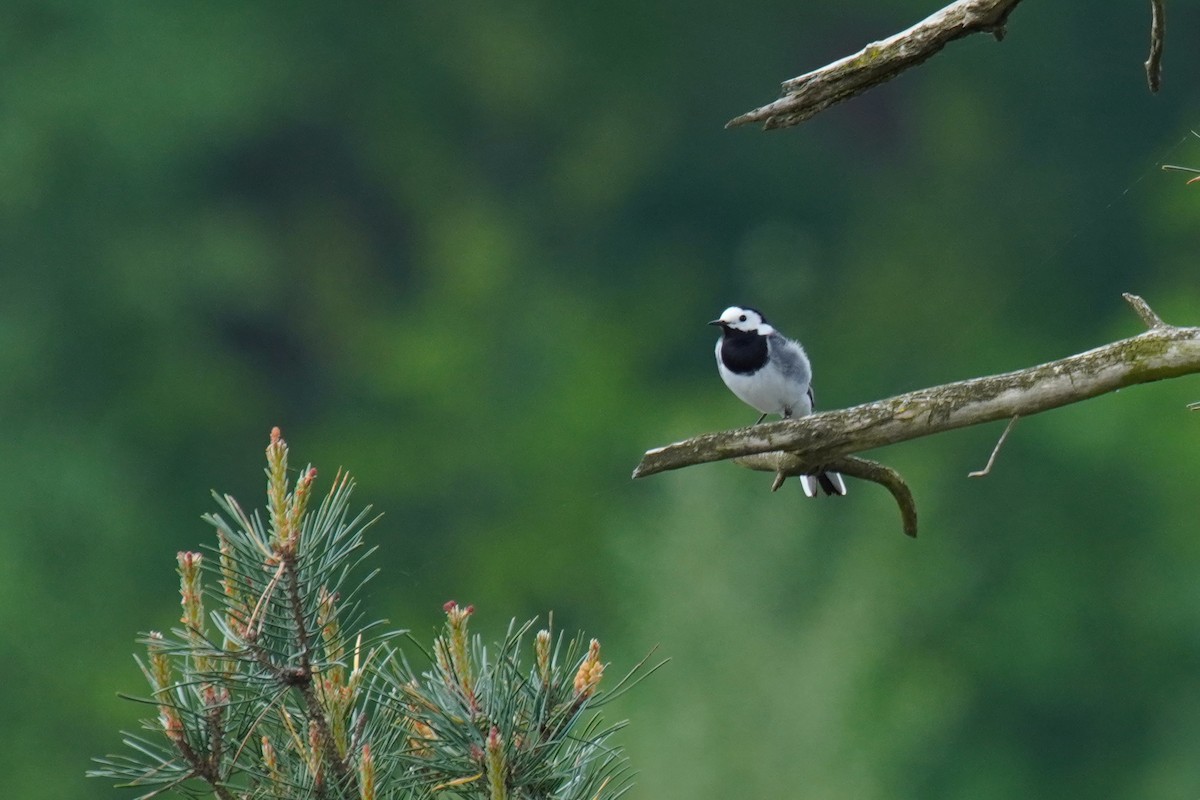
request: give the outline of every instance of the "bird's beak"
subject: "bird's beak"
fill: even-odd
[[[724,326],[725,322],[721,319],[717,319],[709,322],[706,324],[713,326]]]

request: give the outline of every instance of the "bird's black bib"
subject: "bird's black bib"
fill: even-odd
[[[768,362],[768,338],[753,331],[748,332],[727,328],[724,333],[721,349],[721,357],[723,365],[732,372],[745,375],[754,374]]]

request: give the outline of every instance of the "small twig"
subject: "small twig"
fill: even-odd
[[[1187,406],[1188,410],[1200,410],[1200,402],[1195,402],[1197,403],[1192,403]]]
[[[1166,323],[1151,309],[1144,299],[1139,296],[1129,293],[1123,293],[1123,298],[1127,301],[1149,329],[1153,330],[1167,327]]]
[[[174,740],[175,747],[191,768],[192,775],[205,781],[219,800],[234,800],[234,796],[222,782],[219,770],[219,761],[211,756],[206,758],[200,756],[184,738]]]
[[[1191,173],[1197,176],[1190,179],[1186,182],[1186,186],[1200,181],[1200,169],[1198,169],[1177,165],[1170,165],[1164,164],[1161,168],[1165,171],[1181,171]],[[1193,131],[1193,135],[1197,132]]]
[[[1020,417],[1014,414],[996,444],[984,468],[981,470],[968,473],[968,477],[983,477],[989,474],[997,455],[1010,432]]]
[[[1151,42],[1149,55],[1144,64],[1150,93],[1157,93],[1161,87],[1162,77],[1162,68],[1161,63],[1163,54],[1165,31],[1165,17],[1164,0],[1150,0],[1152,13],[1151,26]]]

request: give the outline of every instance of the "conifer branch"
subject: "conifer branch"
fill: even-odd
[[[580,637],[552,649],[549,629],[538,634],[532,650],[535,667],[522,667],[523,637],[534,623],[510,627],[509,634],[491,653],[467,633],[472,608],[446,604],[447,630],[433,645],[432,670],[418,675],[391,644],[404,632],[377,634],[364,645],[364,632],[378,623],[363,625],[354,600],[366,578],[350,584],[349,575],[369,553],[362,540],[366,511],[352,517],[346,511],[352,481],[341,473],[321,505],[309,515],[306,505],[317,471],[306,467],[293,487],[288,487],[287,448],[276,428],[267,451],[267,523],[258,512],[248,516],[230,496],[216,498],[228,516],[207,515],[217,530],[216,560],[191,551],[178,554],[183,627],[145,636],[146,660],[137,660],[151,688],[145,702],[158,716],[142,723],[156,737],[125,736],[130,753],[98,759],[99,768],[89,772],[144,791],[141,800],[173,791],[196,797],[206,790],[219,799],[372,800],[377,796],[429,797],[435,792],[476,800],[553,797],[557,800],[615,800],[630,786],[627,760],[609,740],[620,724],[602,728],[598,708],[627,687],[622,680],[609,695],[600,688],[605,668],[597,639],[585,648]],[[221,608],[207,614],[203,598],[216,596]],[[219,593],[203,587],[206,573],[220,585]],[[215,623],[219,637],[206,630]]]
[[[307,628],[294,553],[284,553],[281,558],[287,583],[287,594],[299,649],[299,666],[284,680],[300,692],[304,700],[310,723],[315,726],[318,743],[325,761],[332,768],[339,786],[347,786],[354,794],[356,778],[350,767],[339,754],[332,735],[330,721],[314,689],[311,635]]]

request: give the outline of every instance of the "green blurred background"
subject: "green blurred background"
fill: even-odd
[[[509,620],[554,612],[556,626],[600,636],[615,676],[656,646],[672,662],[613,710],[634,722],[622,737],[641,776],[631,798],[861,798],[1196,797],[1200,792],[1200,416],[1183,408],[1200,397],[1200,381],[1187,378],[1110,395],[1021,422],[987,480],[965,478],[985,462],[1003,424],[918,440],[877,454],[909,478],[922,511],[922,538],[907,541],[882,489],[854,481],[847,499],[807,502],[794,484],[771,496],[768,477],[722,463],[632,482],[628,475],[645,448],[754,420],[716,377],[709,320],[731,303],[757,305],[810,350],[822,407],[842,407],[945,381],[1024,367],[1139,332],[1120,292],[1140,292],[1169,322],[1200,325],[1200,191],[1160,162],[1200,165],[1197,7],[1171,6],[1162,95],[1145,90],[1149,15],[1144,3],[1033,2],[1018,7],[1004,43],[973,36],[891,83],[790,131],[722,130],[725,120],[775,97],[777,83],[914,23],[938,4],[913,0],[719,3],[95,3],[13,1],[0,9],[0,443],[0,722],[0,796],[34,798],[129,797],[83,775],[91,756],[113,751],[142,710],[115,695],[141,691],[133,637],[178,619],[174,553],[209,541],[210,488],[261,505],[263,452],[271,425],[281,425],[297,460],[356,474],[359,500],[384,513],[368,610],[429,638],[447,598],[476,604],[475,629],[497,638]]]

